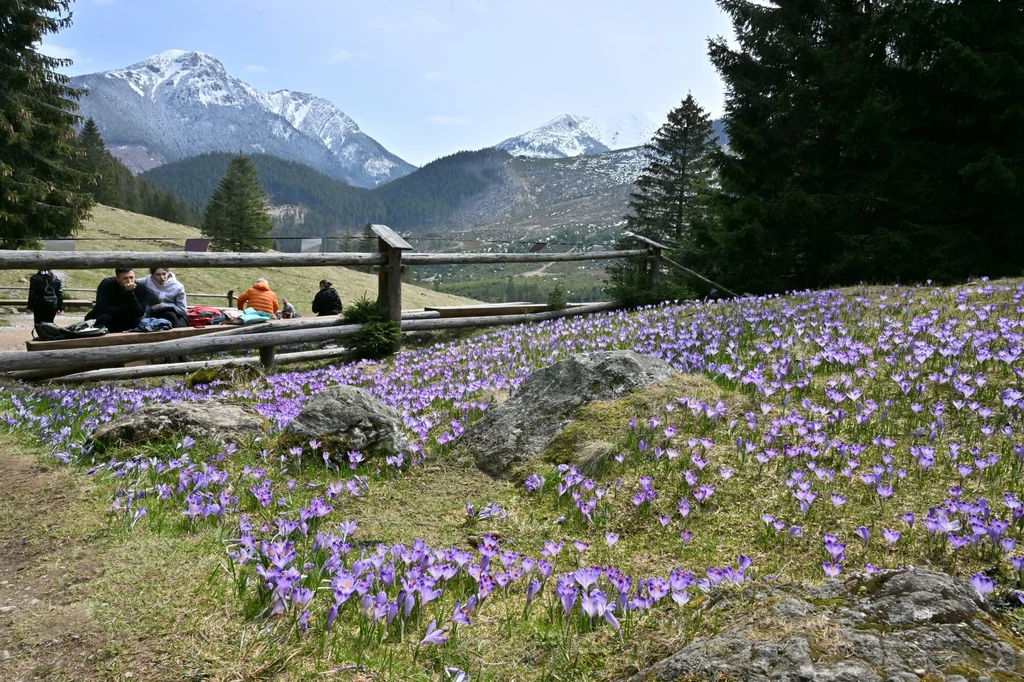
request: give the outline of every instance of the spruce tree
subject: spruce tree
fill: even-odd
[[[630,213],[627,217],[627,229],[660,242],[678,243],[684,236],[691,221],[702,220],[706,213],[707,199],[712,179],[717,150],[710,116],[689,93],[680,106],[669,113],[667,121],[656,133],[651,142],[644,147],[646,166],[635,182],[635,188],[629,203]]]
[[[92,194],[95,201],[108,206],[118,206],[119,193],[115,183],[115,162],[107,150],[99,129],[94,120],[90,117],[86,121],[78,135],[77,140],[80,152],[74,164],[77,169],[91,176],[85,187]]]
[[[268,211],[268,199],[259,184],[255,167],[247,156],[240,153],[232,159],[219,185],[208,203],[202,227],[203,235],[212,239],[211,248],[217,251],[265,251],[268,247],[268,237],[274,226]]]
[[[70,86],[68,78],[56,72],[57,68],[71,65],[70,60],[53,58],[39,53],[36,47],[46,35],[60,31],[71,24],[70,0],[21,0],[3,3],[0,9],[0,163],[0,248],[16,248],[33,239],[72,237],[88,214],[93,202],[91,195],[82,189],[87,176],[71,167],[71,162],[76,154],[74,125],[78,122],[77,101],[82,92]]]
[[[710,115],[688,94],[681,104],[669,114],[667,121],[644,148],[646,165],[637,180],[629,203],[630,211],[626,218],[628,230],[677,249],[690,239],[691,232],[703,229],[707,222],[715,168],[719,154]],[[680,294],[673,274],[666,281],[666,290],[659,292],[649,291],[647,264],[640,262],[615,263],[608,268],[611,283],[610,292],[615,298],[632,303],[640,303]],[[616,248],[636,248],[636,241],[627,238],[619,242]]]

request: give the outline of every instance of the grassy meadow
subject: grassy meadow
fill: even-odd
[[[268,680],[617,680],[629,677],[695,639],[728,627],[729,617],[708,606],[759,581],[819,583],[868,572],[926,566],[964,577],[1003,615],[1006,640],[1022,648],[1024,569],[1024,370],[1024,282],[1006,280],[949,287],[872,287],[712,302],[685,302],[497,330],[398,354],[387,361],[308,367],[244,385],[217,384],[190,390],[173,381],[43,389],[9,384],[0,395],[0,475],[18,482],[14,493],[0,493],[0,540],[16,550],[0,566],[0,596],[40,593],[40,602],[18,601],[0,648],[11,652],[10,669],[25,679]],[[659,356],[679,371],[672,380],[611,402],[589,404],[542,455],[502,481],[481,474],[458,437],[537,369],[575,353],[618,349]],[[249,403],[269,420],[265,437],[226,446],[180,438],[133,447],[100,449],[86,440],[95,425],[149,403],[222,397]],[[335,384],[358,385],[400,412],[414,447],[409,457],[337,451],[330,442],[291,442],[282,430],[311,396]],[[970,660],[932,661],[929,680],[970,669]],[[40,586],[40,574],[61,586],[49,591]],[[733,613],[759,606],[740,599]]]

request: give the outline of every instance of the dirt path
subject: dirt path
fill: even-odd
[[[92,620],[91,608],[85,599],[89,581],[101,575],[103,570],[86,551],[81,529],[65,525],[61,517],[81,493],[69,484],[67,473],[41,466],[35,456],[26,454],[8,444],[0,443],[0,610],[0,680],[80,680],[107,679],[102,673],[105,643]]]
[[[264,624],[243,621],[227,586],[216,578],[224,545],[215,533],[198,536],[177,536],[123,528],[110,522],[107,512],[108,487],[72,467],[48,466],[29,447],[19,445],[7,436],[0,436],[0,682],[112,682],[116,681],[175,682],[182,680],[291,680],[276,673],[286,667],[266,638],[256,643]]]
[[[0,315],[0,351],[16,351],[25,350],[25,342],[31,339],[31,334],[33,326],[33,318],[31,314],[21,314],[17,315]],[[59,315],[54,322],[62,327],[84,319],[84,313],[72,315]]]
[[[538,269],[524,273],[519,276],[524,277],[528,277],[543,276],[551,265],[554,263],[546,263]]]

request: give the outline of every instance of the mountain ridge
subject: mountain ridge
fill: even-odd
[[[487,229],[500,225],[503,229],[538,212],[554,216],[534,227],[542,231],[555,222],[568,224],[596,219],[605,227],[619,220],[626,210],[629,192],[643,165],[643,151],[637,148],[607,152],[602,154],[560,159],[517,158],[500,149],[487,148],[471,152],[461,152],[443,157],[394,182],[372,189],[350,187],[294,162],[258,154],[251,157],[258,170],[261,183],[274,206],[303,206],[306,210],[302,228],[306,236],[325,236],[333,232],[357,231],[368,222],[385,222],[395,229],[411,232]],[[141,175],[197,206],[203,206],[215,188],[231,156],[226,153],[211,153],[156,168]],[[537,230],[524,228],[524,235]]]
[[[80,99],[80,115],[97,121],[111,151],[137,172],[207,152],[226,151],[266,153],[303,163],[333,178],[359,187],[376,187],[416,169],[361,131],[356,123],[330,101],[310,94],[285,89],[266,93],[229,74],[222,63],[210,54],[196,51],[168,50],[124,68],[73,77],[72,84],[89,92]]]
[[[536,158],[562,158],[593,154],[641,146],[648,143],[659,126],[644,114],[623,114],[612,117],[596,117],[565,113],[536,128],[505,140],[494,146],[517,156]]]

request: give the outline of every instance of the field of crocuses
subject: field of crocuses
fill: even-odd
[[[181,387],[11,388],[0,399],[5,428],[30,435],[108,490],[110,523],[117,533],[159,533],[184,541],[198,534],[222,538],[225,553],[217,580],[227,586],[238,617],[262,625],[262,632],[295,678],[327,672],[393,679],[610,679],[625,676],[724,624],[700,608],[708,596],[758,580],[823,581],[890,568],[929,566],[967,577],[978,592],[1018,619],[1024,599],[1024,417],[1024,283],[982,281],[956,287],[875,287],[716,302],[690,302],[512,328],[400,354],[390,360],[276,374],[253,386],[214,385],[195,392]],[[578,460],[564,445],[512,482],[491,481],[475,470],[458,440],[498,393],[515,390],[533,370],[578,352],[627,349],[664,358],[686,376],[634,396],[584,409],[574,430],[613,443],[611,456]],[[100,454],[85,443],[95,425],[151,402],[195,400],[215,396],[250,402],[276,426],[268,437],[223,447],[187,438]],[[401,412],[415,446],[412,460],[357,452],[332,453],[326,443],[285,444],[279,433],[314,393],[338,382],[360,386]]]

